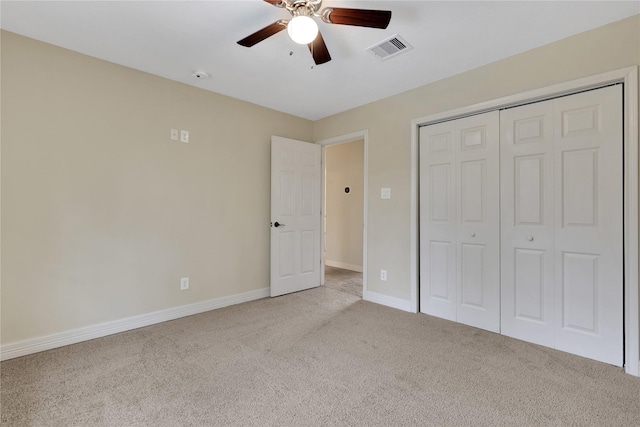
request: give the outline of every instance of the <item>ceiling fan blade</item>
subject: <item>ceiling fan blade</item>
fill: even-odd
[[[312,55],[316,65],[323,64],[330,61],[331,57],[328,50],[326,45],[320,32],[319,32],[315,40],[308,44],[309,49]]]
[[[392,11],[343,8],[333,8],[329,7],[322,10],[322,18],[324,22],[335,24],[358,26],[385,29],[391,20]]]
[[[279,7],[284,7],[284,3],[283,0],[263,0],[268,3],[269,3],[274,6]]]
[[[275,34],[285,29],[287,25],[287,20],[279,20],[261,29],[241,40],[236,43],[246,47],[251,47],[258,43]]]

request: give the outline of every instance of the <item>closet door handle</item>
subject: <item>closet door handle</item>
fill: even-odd
[[[473,238],[477,235],[475,234],[477,233],[473,232],[469,235]]]
[[[534,237],[532,236],[528,236],[527,239],[529,241],[533,241],[534,239]]]

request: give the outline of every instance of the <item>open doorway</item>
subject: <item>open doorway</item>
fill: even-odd
[[[324,207],[323,211],[324,265],[324,286],[363,298],[364,245],[365,145],[364,138],[329,145],[324,148]]]

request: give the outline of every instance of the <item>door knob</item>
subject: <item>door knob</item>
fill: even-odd
[[[529,236],[527,237],[528,241],[533,241],[534,239],[534,237],[533,236]]]
[[[470,235],[472,238],[476,236],[476,233],[474,232],[473,231]]]
[[[277,228],[281,226],[285,226],[285,224],[282,224],[276,221],[274,224],[275,227]]]

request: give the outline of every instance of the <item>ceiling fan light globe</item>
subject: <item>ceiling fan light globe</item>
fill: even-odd
[[[318,26],[314,19],[308,16],[295,16],[288,22],[287,29],[289,35],[293,41],[299,44],[309,44],[317,37],[318,31]]]

